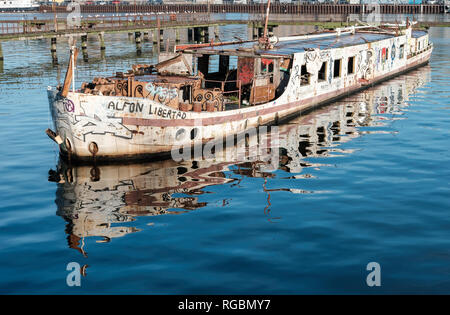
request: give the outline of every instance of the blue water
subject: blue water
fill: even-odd
[[[48,40],[2,43],[5,61],[0,71],[0,293],[119,293],[178,294],[215,293],[224,294],[341,293],[450,293],[450,139],[449,130],[450,28],[432,28],[430,32],[435,48],[430,65],[308,114],[280,127],[282,138],[278,170],[266,170],[263,163],[234,163],[230,161],[187,161],[180,165],[170,161],[127,165],[69,167],[58,162],[57,148],[43,132],[51,125],[45,88],[64,79],[67,44],[58,44],[60,68],[51,65]],[[106,57],[102,58],[95,38],[89,42],[89,63],[80,61],[77,82],[128,68],[131,64],[150,62],[153,57],[151,43],[144,43],[143,55],[139,57],[125,35],[107,35]],[[79,288],[66,285],[66,266],[70,261],[88,266]],[[381,267],[381,287],[367,287],[368,262],[378,262]],[[49,169],[58,169],[64,174],[57,178],[61,184],[48,180]],[[220,30],[225,34],[245,34],[241,25]]]

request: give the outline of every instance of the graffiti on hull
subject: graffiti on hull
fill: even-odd
[[[57,109],[56,114],[59,122],[67,125],[67,129],[71,130],[74,137],[83,141],[85,141],[86,135],[91,134],[101,135],[110,134],[114,136],[127,139],[131,139],[133,137],[133,133],[126,127],[122,123],[122,118],[113,116],[106,110],[104,106],[93,106],[84,101],[79,102],[80,109],[79,114],[75,114],[73,108],[74,110],[73,101],[66,99],[60,101],[61,106],[54,107]]]
[[[100,118],[96,115],[92,117],[80,115],[75,116],[76,123],[72,127],[74,132],[74,136],[84,141],[87,134],[94,134],[103,135],[109,133],[117,137],[128,139],[132,139],[132,132],[122,124],[122,118],[108,117]]]

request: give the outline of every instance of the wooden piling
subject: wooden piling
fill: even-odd
[[[158,44],[160,43],[162,39],[161,38],[161,23],[159,18],[157,18],[157,40]]]
[[[88,57],[87,44],[87,35],[82,35],[81,37],[81,41],[82,43],[81,45],[82,49],[83,59],[86,63],[88,61]]]
[[[207,42],[208,40],[208,28],[206,27],[200,27],[199,30],[200,35],[199,40],[201,42]]]
[[[57,46],[56,48],[57,39],[56,37],[52,37],[51,40],[51,50],[52,62],[53,64],[57,64],[58,63],[57,52]]]
[[[161,44],[160,45],[162,39],[161,36],[161,23],[159,18],[157,18],[157,52],[159,57],[160,52]]]
[[[176,28],[175,31],[175,39],[176,43],[179,43],[180,41],[180,33],[178,28]]]
[[[104,32],[102,32],[98,34],[100,43],[100,50],[103,51],[107,48],[105,48],[104,36]]]
[[[142,53],[141,35],[141,32],[135,32],[135,37],[136,49],[137,55],[141,55]]]
[[[254,22],[253,22],[249,25],[251,25],[251,31],[252,37],[250,38],[255,39],[258,37],[258,32]]]
[[[4,60],[2,48],[2,44],[0,40],[0,62],[2,62]]]
[[[157,30],[155,29],[153,30],[152,31],[152,40],[154,45],[156,45],[158,43],[157,34]]]

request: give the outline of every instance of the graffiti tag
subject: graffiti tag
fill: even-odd
[[[74,112],[75,107],[73,102],[72,101],[68,99],[64,99],[63,102],[64,107],[67,112]]]
[[[177,89],[171,89],[164,87],[152,85],[154,84],[150,82],[145,87],[145,88],[149,93],[149,97],[150,95],[153,100],[156,100],[164,104],[170,103],[170,101],[178,97],[178,94]]]

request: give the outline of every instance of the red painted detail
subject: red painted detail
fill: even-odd
[[[238,71],[238,80],[240,80],[242,85],[250,84],[252,82],[254,74],[254,58],[250,58],[240,57],[238,59],[238,67],[237,65]]]

